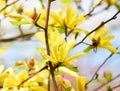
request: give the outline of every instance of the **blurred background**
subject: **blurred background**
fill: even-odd
[[[15,62],[20,60],[23,61],[31,59],[33,56],[35,59],[36,60],[40,60],[41,58],[39,53],[36,49],[36,48],[41,46],[40,42],[36,39],[33,37],[30,39],[26,40],[22,40],[20,39],[15,41],[1,42],[0,43],[0,47],[8,46],[8,48],[5,48],[5,53],[0,53],[0,64],[3,64],[7,67],[5,68],[13,66]],[[93,76],[92,75],[96,70],[101,63],[109,56],[110,52],[107,50],[103,49],[99,49],[97,53],[91,50],[88,54],[83,57],[79,58],[77,63],[75,63],[78,67],[80,71],[79,72],[80,75],[84,75],[88,77],[89,79]],[[106,4],[102,4],[101,6],[97,7],[93,13],[95,14],[86,21],[79,26],[82,28],[90,31],[99,25],[101,22],[106,20],[112,17],[118,10],[114,5],[110,6],[109,9],[105,10],[104,9],[106,6]],[[87,14],[91,9],[92,2],[96,0],[82,0],[81,3],[77,3],[73,2],[69,3],[64,3],[59,0],[57,0],[53,2],[51,6],[51,10],[55,11],[56,13],[60,8],[64,11],[65,10],[65,6],[68,4],[72,5],[73,8],[80,14]],[[9,22],[9,18],[5,17],[2,15],[0,15],[0,39],[4,39],[13,37],[19,35],[20,35],[20,31],[18,30],[18,26],[14,26]],[[117,19],[111,21],[104,26],[108,27],[110,30],[110,34],[116,35],[114,36],[116,37],[112,40],[112,44],[117,48],[118,46],[118,51],[120,51],[120,13],[117,17]],[[113,76],[115,76],[120,73],[119,69],[120,65],[120,55],[115,54],[113,57],[108,60],[108,61],[102,68],[99,72],[101,74],[106,71],[107,72],[112,72],[113,74]],[[25,10],[26,9],[27,9],[32,12],[35,6],[37,8],[37,12],[40,12],[42,9],[42,7],[39,1],[40,0],[20,0],[19,3],[20,5],[21,3]],[[29,25],[22,25],[21,27],[24,34],[36,32],[37,30],[37,28],[33,27],[31,29]],[[81,52],[85,47],[86,49],[86,45],[83,44],[73,49],[71,53],[76,52]],[[45,2],[43,2],[46,8],[46,4],[47,0],[42,0]],[[78,4],[81,6],[79,10],[77,7],[77,4]],[[9,3],[14,1],[16,0],[8,0]],[[79,41],[79,37],[78,40],[76,41]]]

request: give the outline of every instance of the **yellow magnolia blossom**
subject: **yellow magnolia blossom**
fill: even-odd
[[[86,81],[87,83],[86,77],[82,76],[79,76],[76,72],[72,71],[65,67],[59,67],[58,71],[59,69],[59,72],[65,73],[63,74],[67,74],[71,76],[76,79],[76,85],[77,91],[85,91],[85,87]],[[75,90],[70,90],[73,91]]]
[[[28,74],[27,71],[23,70],[23,71],[18,73],[18,75],[17,73],[15,77],[15,75],[11,75],[10,77],[6,78],[4,82],[3,87],[13,88],[19,85],[20,83],[28,78]]]
[[[95,33],[93,37],[91,36],[88,37],[92,40],[92,44],[93,48],[105,48],[114,53],[116,52],[116,48],[114,48],[110,42],[110,40],[114,38],[114,36],[112,35],[108,35],[109,29],[105,28],[106,27],[102,27],[98,29]]]
[[[17,3],[15,3],[10,7],[9,11],[7,8],[5,9],[1,12],[0,13],[2,13],[2,14],[6,15],[12,12],[13,10],[14,12],[14,10],[17,5]],[[7,3],[6,4],[6,0],[1,0],[0,3],[1,8],[0,6],[1,10],[2,8],[6,7]]]
[[[75,33],[78,32],[79,33],[81,29],[80,28],[76,28],[76,26],[84,21],[85,19],[84,15],[82,15],[78,16],[77,12],[74,11],[76,10],[72,10],[74,9],[70,6],[67,6],[66,8],[66,12],[65,16],[61,10],[60,9],[57,15],[56,13],[52,11],[51,10],[50,15],[52,19],[50,20],[53,22],[50,22],[56,25],[54,26],[60,26],[65,28],[65,30],[66,28],[69,33],[71,30],[75,30],[71,33]]]
[[[24,83],[18,88],[18,85],[24,81],[29,77],[29,72],[25,70],[21,70],[21,71],[16,73],[15,71],[14,73],[14,69],[10,68],[5,71],[2,70],[4,70],[4,66],[2,65],[0,65],[0,85],[4,86],[0,89],[0,91],[30,91],[28,90],[37,91],[46,91],[48,82],[48,78],[47,80],[49,73],[49,71],[47,70],[42,71],[41,73],[36,75]]]
[[[64,90],[70,87],[72,89],[69,91],[75,91],[75,90],[72,86],[71,82],[68,80],[63,78],[63,77],[59,75],[55,77],[57,78],[56,79],[59,86],[59,91],[63,91],[64,88]]]
[[[76,43],[74,39],[70,39],[66,42],[65,42],[63,37],[59,35],[58,31],[51,31],[50,35],[49,36],[49,40],[50,48],[51,56],[47,55],[43,49],[39,48],[38,49],[41,55],[44,59],[49,60],[53,63],[55,63],[55,64],[59,62],[63,63],[67,65],[71,65],[75,58],[76,58],[83,55],[83,53],[76,53],[70,56],[69,55],[70,52],[73,48]],[[37,35],[36,37],[42,41],[44,42],[43,39],[44,41],[44,36],[41,36]]]

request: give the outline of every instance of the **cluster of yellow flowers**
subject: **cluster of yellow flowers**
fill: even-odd
[[[85,91],[86,77],[82,76],[79,76],[76,71],[69,69],[69,67],[74,67],[73,61],[74,63],[75,59],[81,56],[85,55],[85,53],[83,52],[79,52],[72,54],[70,53],[77,43],[76,42],[75,38],[69,36],[70,34],[76,36],[76,34],[86,33],[86,36],[89,32],[85,30],[80,28],[78,25],[85,21],[86,17],[83,15],[79,15],[72,7],[68,5],[65,10],[65,14],[61,9],[58,13],[56,13],[52,11],[50,13],[50,18],[48,26],[48,38],[50,50],[50,55],[46,54],[46,52],[45,48],[37,48],[37,49],[42,57],[43,58],[39,61],[41,62],[35,62],[33,58],[29,63],[23,62],[17,62],[16,65],[18,67],[12,68],[8,68],[8,69],[4,71],[4,66],[0,64],[0,87],[1,85],[0,91],[48,91],[48,87],[49,67],[35,75],[33,73],[37,71],[46,65],[49,60],[52,64],[53,68],[57,65],[59,66],[55,69],[54,68],[55,78],[56,80],[58,85],[59,91],[75,91],[77,88],[77,91]],[[116,48],[114,48],[110,41],[115,37],[112,35],[108,35],[109,29],[108,29],[103,26],[102,27],[95,31],[93,35],[92,34],[88,36],[92,43],[90,46],[92,46],[92,49],[104,48],[109,50],[110,52],[114,53],[116,52]],[[24,17],[25,13],[24,15],[17,14],[13,14],[10,12],[14,10],[12,9],[17,6],[14,4],[9,12],[5,11],[1,13],[6,14],[8,15],[6,16],[16,19],[22,19],[26,20],[23,22],[19,22],[19,24],[32,23],[30,24],[34,25],[33,21],[37,19],[36,15],[38,14],[34,11],[35,16],[33,18],[32,16],[32,21],[28,20],[28,18]],[[37,21],[35,21],[38,25],[44,28],[45,26],[46,16],[46,12],[44,9],[41,13],[40,17],[38,17]],[[34,37],[38,38],[38,40],[46,46],[45,41],[45,35],[44,30],[41,30],[41,31],[35,34]],[[66,74],[72,77],[76,80],[76,87],[73,87],[72,83],[67,79],[62,76],[61,73]],[[108,3],[112,4],[116,2],[115,0],[104,0]],[[25,67],[21,69],[15,69],[21,67],[21,65]],[[64,37],[63,33],[67,34]],[[65,39],[65,37],[69,37],[68,39]],[[35,76],[31,77],[31,74]],[[66,90],[66,89],[70,89],[71,90]],[[2,4],[5,5],[7,4]],[[24,22],[27,21],[29,22]]]

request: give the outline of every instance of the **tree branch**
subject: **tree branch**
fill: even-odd
[[[38,32],[33,32],[35,33],[32,33],[21,35],[16,36],[11,38],[1,39],[0,38],[0,42],[9,42],[14,41],[20,38],[29,38],[35,34],[36,33]]]
[[[111,88],[112,90],[116,89],[120,87],[120,83],[119,85],[117,85]]]
[[[95,9],[100,5],[102,5],[100,4],[104,1],[102,0],[100,0],[98,4],[90,10],[91,11],[84,16],[86,17],[87,16],[91,16],[92,15],[92,11],[93,13]]]
[[[13,2],[9,4],[8,4],[0,10],[0,13],[8,7],[18,2],[20,0],[17,0]]]
[[[120,74],[118,74],[118,75],[114,77],[114,78],[107,82],[101,85],[92,91],[97,91],[106,85],[120,77]],[[114,90],[116,87],[113,87]]]
[[[86,86],[94,80],[96,79],[95,76],[96,76],[98,72],[108,60],[109,59],[113,56],[113,53],[111,53],[105,60],[98,68],[95,72],[91,79],[92,80],[89,80],[86,84]]]
[[[82,43],[83,43],[84,40],[90,35],[94,32],[101,28],[103,26],[107,23],[111,21],[112,20],[116,19],[118,14],[120,13],[120,9],[118,12],[109,19],[103,22],[98,26],[90,32],[79,42],[73,47],[75,47]]]
[[[48,66],[46,66],[44,67],[38,71],[32,74],[25,80],[20,83],[17,87],[20,88],[21,84],[22,85],[33,77],[42,71],[48,68]]]
[[[47,54],[50,55],[49,41],[48,38],[48,28],[49,16],[50,10],[51,2],[55,0],[48,0],[47,12],[46,19],[45,30],[44,28],[45,36],[45,40],[46,44]],[[57,83],[55,79],[54,70],[53,66],[52,68],[52,64],[49,60],[50,71],[52,78],[53,83],[54,85],[55,91],[58,91]],[[50,90],[50,89],[51,88],[47,89]],[[48,85],[49,85],[49,84],[48,83]]]

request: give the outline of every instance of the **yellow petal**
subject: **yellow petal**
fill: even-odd
[[[26,18],[22,15],[18,14],[13,13],[15,14],[8,14],[7,16],[11,18],[23,19],[24,17],[24,19]]]
[[[34,85],[30,86],[30,89],[33,91],[46,91],[46,89],[41,86],[37,86]]]
[[[8,15],[10,13],[16,8],[17,4],[18,3],[16,3],[12,5],[10,9],[7,13]]]
[[[82,15],[76,18],[72,21],[70,22],[68,26],[73,27],[81,23],[85,20],[85,17]]]
[[[69,39],[66,44],[65,43],[62,49],[59,50],[61,50],[61,54],[62,60],[66,60],[64,59],[67,58],[68,55],[74,46],[75,44],[75,40],[73,39]],[[63,48],[64,48],[64,49],[63,50]]]
[[[65,21],[66,26],[69,27],[69,25],[73,20],[74,22],[75,17],[76,19],[77,14],[72,8],[72,7],[68,5],[66,8],[66,12]]]
[[[74,59],[84,55],[84,53],[76,53],[72,55],[65,60],[66,62],[66,63],[73,60]]]
[[[79,76],[78,75],[76,72],[72,71],[69,69],[65,67],[60,67],[58,68],[59,72],[61,72],[65,74],[67,74],[75,78]]]
[[[28,78],[28,74],[26,70],[23,70],[23,71],[17,74],[18,80],[22,81],[21,82],[27,79]]]
[[[117,51],[116,48],[115,48],[111,45],[108,46],[104,45],[103,48],[105,48],[114,53]]]
[[[37,37],[35,38],[39,39],[39,41],[43,43],[45,46],[45,36],[44,32],[39,32],[35,34],[34,37]]]
[[[6,2],[5,0],[0,0],[0,7],[3,8],[5,7],[7,3]],[[5,9],[1,12],[0,13],[5,14],[6,14],[7,10],[6,12],[6,9]]]
[[[50,14],[50,15],[54,20],[55,21],[61,25],[61,26],[65,26],[64,25],[63,21],[62,16],[60,16],[55,13],[51,11]]]
[[[54,63],[56,63],[56,61],[50,56],[46,54],[42,48],[37,48],[37,49],[40,53],[43,58]]]
[[[78,76],[76,79],[77,89],[77,91],[85,91],[86,78],[87,77],[82,76]]]
[[[0,75],[2,73],[4,69],[4,65],[0,65]]]

